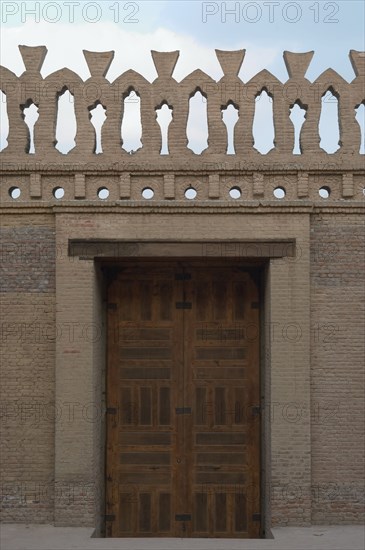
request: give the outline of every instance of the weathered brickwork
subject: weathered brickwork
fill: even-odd
[[[265,70],[245,84],[237,77],[245,52],[216,52],[225,76],[217,83],[199,70],[178,83],[171,77],[179,52],[152,52],[158,78],[152,83],[130,70],[111,83],[105,78],[114,52],[84,52],[92,77],[86,82],[67,68],[42,78],[40,71],[47,49],[20,47],[26,70],[19,78],[6,68],[0,67],[1,89],[6,94],[9,123],[8,146],[0,153],[1,245],[1,384],[2,410],[1,493],[3,522],[50,522],[56,525],[94,526],[98,534],[102,531],[105,500],[105,467],[106,285],[105,262],[148,257],[145,246],[171,240],[182,252],[186,243],[198,242],[200,259],[241,257],[243,264],[259,260],[264,269],[262,300],[262,523],[267,532],[274,525],[305,525],[324,523],[361,523],[364,518],[364,253],[365,170],[364,156],[359,154],[361,137],[354,110],[365,101],[363,52],[349,52],[356,76],[350,84],[330,69],[311,83],[304,76],[314,53],[284,53],[290,79],[283,84]],[[66,87],[74,95],[77,124],[76,147],[65,156],[55,149],[56,98]],[[256,97],[265,87],[272,97],[276,148],[262,156],[253,146],[252,125]],[[199,88],[207,99],[209,146],[200,156],[187,149],[186,126],[190,96]],[[318,128],[321,98],[329,88],[339,97],[340,149],[330,156],[321,149]],[[141,96],[142,148],[131,155],[124,150],[120,132],[124,97],[132,88]],[[301,134],[301,155],[293,155],[294,128],[289,118],[289,110],[297,100],[308,108]],[[161,155],[161,134],[154,109],[165,102],[174,109],[169,131],[169,154]],[[220,110],[231,102],[239,108],[239,119],[235,127],[235,154],[227,154],[227,133]],[[102,132],[102,153],[95,155],[95,135],[88,111],[99,102],[108,110]],[[34,132],[35,154],[29,154],[29,135],[19,108],[31,100],[40,108]],[[146,200],[141,193],[150,188],[154,196]],[[97,194],[105,187],[110,195],[102,199]],[[281,200],[274,195],[279,187],[286,194]],[[197,192],[195,199],[186,198],[189,188]],[[55,198],[59,187],[65,192],[62,198]]]
[[[364,346],[365,320],[364,301],[365,275],[365,228],[364,217],[356,216],[317,214],[312,217],[311,230],[311,303],[312,333],[311,337],[312,461],[312,482],[313,486],[312,517],[314,523],[353,523],[364,513],[364,483],[362,479],[364,468],[365,428],[364,415]]]
[[[1,483],[2,517],[4,521],[37,522],[53,522],[54,482],[54,435],[55,413],[54,399],[55,331],[55,295],[50,293],[23,292],[4,292],[0,295],[1,307],[1,433]]]
[[[34,292],[55,293],[55,234],[52,228],[28,226],[22,226],[17,228],[1,228],[0,235],[0,252],[2,260],[0,271],[0,293],[12,292],[23,293]]]
[[[1,331],[0,340],[2,365],[1,370],[1,482],[2,517],[4,521],[33,521],[48,522],[53,521],[54,486],[54,426],[55,418],[54,395],[54,372],[56,332],[55,317],[55,243],[54,220],[52,216],[32,214],[26,217],[6,215],[2,217],[0,230],[1,274],[0,298],[1,306]]]

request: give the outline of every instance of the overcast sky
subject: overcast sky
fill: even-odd
[[[1,63],[18,73],[23,69],[17,47],[19,43],[31,45],[45,44],[49,51],[44,67],[44,75],[64,66],[80,71],[86,77],[88,73],[81,51],[87,49],[98,51],[114,49],[116,53],[108,78],[114,78],[121,69],[133,68],[145,73],[150,78],[154,76],[153,65],[146,53],[149,49],[168,50],[181,49],[181,56],[174,75],[178,79],[198,67],[210,72],[211,76],[220,76],[220,71],[213,49],[237,49],[246,48],[247,52],[241,75],[245,80],[265,66],[283,81],[287,76],[282,57],[282,50],[298,51],[316,51],[308,76],[313,79],[329,66],[340,72],[348,80],[352,80],[353,72],[348,59],[349,49],[364,50],[364,4],[362,0],[355,1],[317,2],[310,1],[287,2],[272,1],[240,2],[163,1],[105,1],[93,2],[84,0],[72,1],[2,1],[1,3]]]
[[[316,51],[307,75],[311,81],[329,67],[338,71],[349,82],[355,77],[348,55],[350,49],[365,51],[364,22],[364,1],[304,1],[290,2],[268,1],[217,2],[187,1],[85,1],[1,1],[1,63],[19,75],[25,69],[17,45],[47,45],[48,53],[42,71],[43,77],[65,66],[77,72],[85,79],[90,75],[82,53],[83,49],[95,51],[115,50],[115,57],[107,76],[111,81],[128,68],[136,69],[151,81],[157,76],[149,51],[153,49],[163,51],[180,50],[180,57],[173,76],[179,81],[198,67],[217,79],[221,77],[222,73],[214,52],[214,48],[231,50],[246,49],[246,56],[239,76],[246,81],[264,67],[284,82],[288,77],[282,56],[284,50],[297,52]]]

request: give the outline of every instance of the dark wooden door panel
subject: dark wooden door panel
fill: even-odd
[[[259,537],[259,524],[252,519],[259,511],[260,492],[259,483],[259,420],[251,412],[259,403],[259,326],[258,290],[250,275],[233,265],[202,266],[181,262],[129,266],[122,270],[109,289],[108,301],[115,305],[108,310],[108,366],[107,393],[108,411],[107,438],[107,536]]]
[[[259,328],[258,308],[252,308],[252,303],[258,303],[258,291],[250,275],[232,267],[200,268],[192,265],[187,267],[192,276],[185,284],[186,299],[192,302],[193,307],[185,313],[184,328],[187,395],[187,401],[194,405],[194,416],[190,425],[191,433],[188,456],[189,461],[190,505],[194,519],[190,527],[190,536],[231,537],[259,537],[259,524],[251,522],[253,514],[259,512],[260,493],[259,486],[259,476],[252,476],[253,469],[259,473],[259,428],[251,414],[251,406],[259,404],[259,339],[248,338],[254,325]],[[256,501],[252,501],[253,486]]]
[[[117,306],[109,310],[108,378],[107,383],[108,407],[117,410],[118,421],[108,417],[107,438],[107,516],[112,516],[107,525],[107,535],[112,536],[154,536],[171,534],[174,527],[172,522],[179,474],[173,460],[179,445],[173,406],[179,399],[182,346],[182,313],[173,306],[180,295],[178,286],[175,282],[175,266],[166,266],[149,270],[139,267],[124,270],[110,286],[108,300]]]

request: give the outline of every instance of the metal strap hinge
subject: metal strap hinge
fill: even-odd
[[[115,515],[105,515],[105,521],[107,522],[111,522],[115,521]]]

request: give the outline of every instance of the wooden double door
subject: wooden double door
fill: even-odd
[[[237,263],[203,263],[184,261],[149,262],[121,265],[108,290],[107,440],[106,465],[106,535],[114,537],[197,537],[252,538],[260,536],[259,304],[258,290],[253,274]]]

